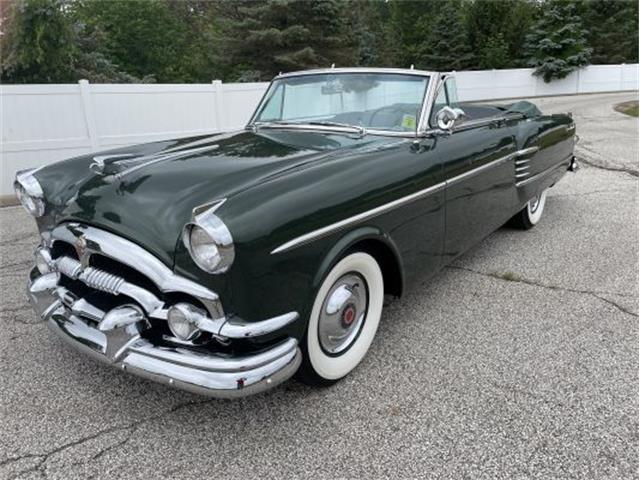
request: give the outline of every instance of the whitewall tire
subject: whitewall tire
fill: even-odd
[[[369,254],[362,252],[356,252],[343,257],[332,269],[321,284],[314,301],[309,321],[304,348],[305,353],[300,378],[307,383],[319,385],[329,385],[349,374],[361,361],[368,351],[377,331],[382,311],[384,295],[384,285],[382,272],[376,260]]]
[[[540,194],[529,200],[523,209],[511,219],[511,224],[517,228],[530,229],[538,223],[542,217],[546,202],[546,198],[548,189],[544,189]]]

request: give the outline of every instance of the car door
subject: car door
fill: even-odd
[[[439,136],[437,143],[436,150],[443,163],[443,176],[446,182],[445,193],[445,257],[450,260],[463,252],[506,222],[509,218],[517,201],[514,180],[513,153],[516,149],[515,132],[515,123],[505,121],[490,121],[479,119],[463,123],[450,134]],[[444,106],[458,107],[457,95],[454,77],[449,77],[442,83],[434,101],[432,121],[440,108]]]

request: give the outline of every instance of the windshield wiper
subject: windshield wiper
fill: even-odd
[[[272,128],[276,129],[280,128],[284,129],[289,128],[296,128],[303,129],[316,126],[323,127],[330,127],[331,130],[338,131],[349,130],[355,133],[360,137],[366,136],[367,132],[365,128],[361,126],[335,122],[327,121],[308,121],[300,122],[278,121],[271,122],[255,122],[250,126],[255,129],[264,128]]]

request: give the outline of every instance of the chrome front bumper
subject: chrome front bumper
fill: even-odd
[[[154,345],[141,335],[150,325],[141,308],[139,316],[116,323],[95,318],[95,309],[81,300],[70,304],[65,297],[65,289],[58,286],[60,273],[56,272],[42,274],[33,268],[28,280],[27,292],[30,303],[52,331],[74,348],[102,362],[142,377],[199,394],[223,398],[241,397],[261,392],[274,387],[291,377],[300,366],[301,354],[296,339],[289,338],[266,350],[252,355],[234,357],[220,354],[202,354],[181,346],[169,347]]]

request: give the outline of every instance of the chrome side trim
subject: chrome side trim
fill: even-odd
[[[515,154],[516,157],[522,157],[528,155],[530,155],[536,153],[540,150],[540,147],[536,146],[532,147],[530,147],[520,150],[518,150]]]
[[[472,176],[476,175],[505,162],[514,157],[515,153],[511,153],[440,183],[372,209],[326,226],[295,238],[279,246],[269,253],[274,254],[285,252],[323,237],[331,234],[336,231],[343,229],[353,224],[372,218],[388,211],[419,199]]]
[[[219,336],[230,338],[248,338],[260,336],[276,331],[291,323],[299,318],[298,312],[289,312],[289,313],[261,321],[249,323],[245,322],[233,317],[230,318],[223,324],[218,333]]]
[[[530,177],[516,183],[516,187],[520,187],[524,186],[545,176],[551,173],[555,170],[565,166],[564,163],[571,160],[573,153],[560,162],[559,164],[553,165],[538,173]]]
[[[455,184],[463,180],[481,173],[489,169],[499,165],[513,158],[514,154],[515,153],[511,153],[505,156],[504,156],[473,169],[451,178],[446,181],[446,187]]]
[[[284,252],[328,235],[334,232],[345,228],[353,224],[369,219],[393,209],[419,199],[428,195],[439,191],[446,186],[446,182],[442,182],[432,186],[396,200],[337,222],[295,238],[281,245],[270,252],[271,254],[275,254]]]

